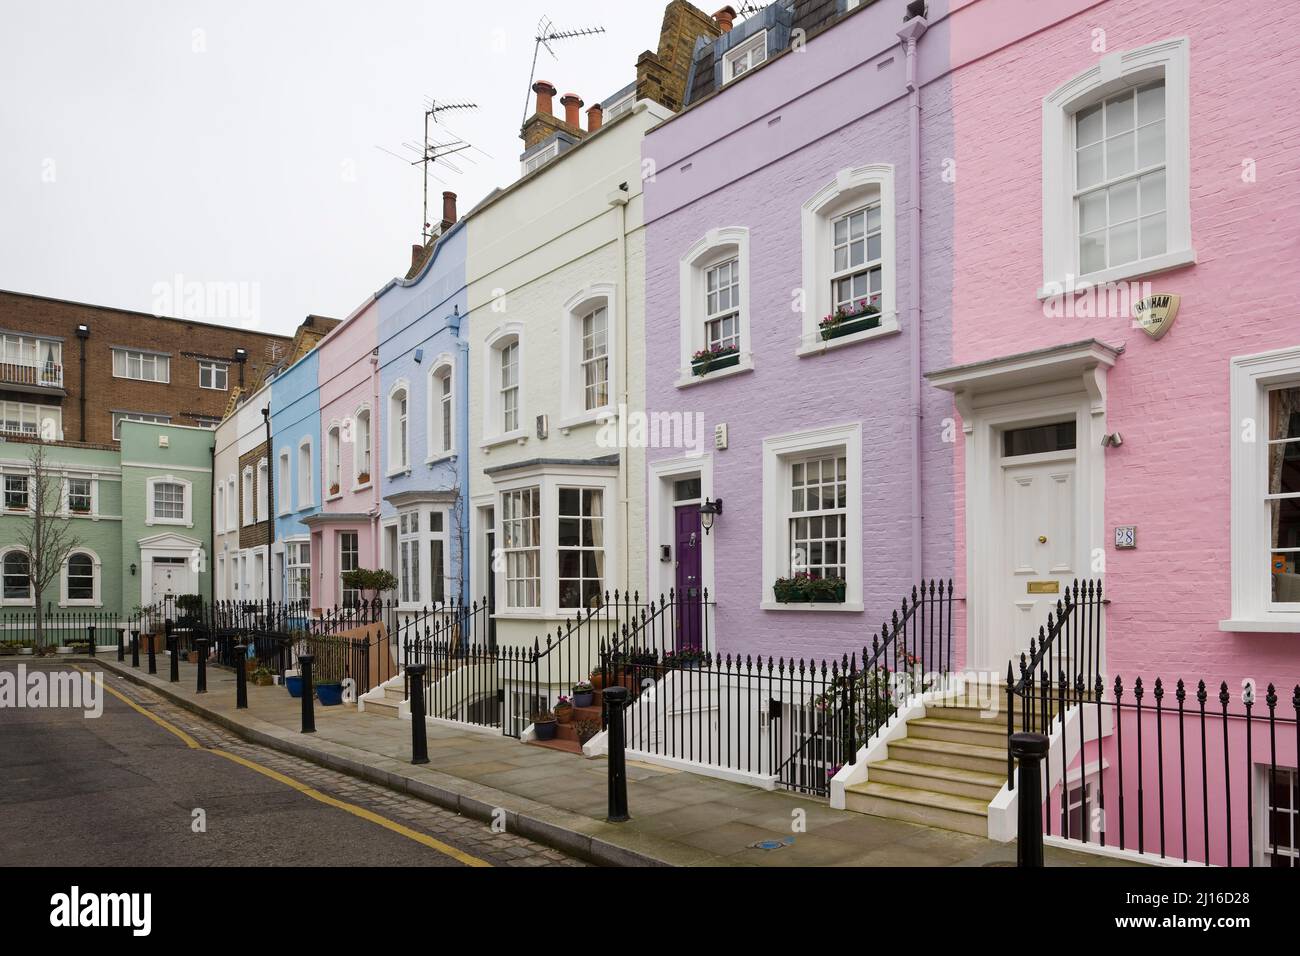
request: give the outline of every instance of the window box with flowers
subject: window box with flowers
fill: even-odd
[[[362,471],[356,476],[357,486],[366,485],[370,483],[371,477],[369,471]]]
[[[340,484],[336,482],[331,484],[329,490],[329,494],[331,497],[340,495]]]
[[[856,304],[839,306],[836,311],[822,319],[819,325],[821,338],[825,341],[880,327],[881,323],[880,309],[865,299],[861,299]]]
[[[691,363],[693,375],[698,376],[706,375],[710,372],[738,365],[740,360],[740,349],[735,346],[715,346],[710,349],[703,349],[693,354]]]
[[[815,578],[801,572],[790,578],[778,578],[773,587],[774,597],[777,603],[789,604],[796,603],[844,603],[846,599],[846,582],[836,577]]]

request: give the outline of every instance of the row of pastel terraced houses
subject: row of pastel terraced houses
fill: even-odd
[[[394,655],[434,662],[424,680],[434,719],[493,725],[532,741],[538,715],[587,675],[627,681],[639,694],[627,742],[637,754],[699,771],[827,795],[834,805],[1009,838],[1018,791],[1007,731],[1030,725],[1050,735],[1044,819],[1056,839],[1146,859],[1297,866],[1296,688],[1300,678],[1300,330],[1292,316],[1300,147],[1288,129],[1296,9],[1276,9],[1266,32],[1231,6],[1192,10],[1172,0],[1042,3],[779,0],[744,18],[669,2],[659,48],[638,57],[634,81],[585,111],[582,97],[539,80],[518,178],[458,218],[453,195],[406,277],[389,281],[295,363],[243,394],[215,435],[211,579],[195,580],[217,600],[276,600],[321,610],[358,600],[341,575],[354,567],[391,569]],[[366,695],[372,710],[408,714],[409,681],[400,677]],[[420,608],[462,607],[453,628]],[[570,748],[598,754],[608,741],[586,734]]]

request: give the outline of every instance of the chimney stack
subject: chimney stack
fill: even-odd
[[[603,107],[598,103],[587,109],[587,117],[588,125],[587,129],[588,133],[593,133],[600,129],[603,122]]]
[[[727,6],[713,14],[713,18],[717,24],[722,33],[726,33],[731,31],[736,14],[736,11],[731,6]]]
[[[442,195],[443,197],[443,212],[440,232],[445,232],[455,224],[457,220],[457,196],[455,192],[449,191],[444,191]]]
[[[537,94],[537,103],[536,112],[543,115],[553,115],[553,98],[557,91],[555,86],[544,80],[538,80],[531,89]]]
[[[584,105],[582,100],[576,93],[570,93],[564,95],[561,99],[561,104],[565,109],[565,120],[567,124],[577,129],[581,129],[579,109]]]

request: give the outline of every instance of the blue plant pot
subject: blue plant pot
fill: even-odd
[[[284,679],[290,695],[295,698],[300,698],[302,695],[302,676],[286,676]]]
[[[594,693],[575,693],[572,700],[574,707],[585,707],[592,706],[594,701]]]
[[[557,725],[555,721],[534,723],[536,739],[545,741],[555,739]]]
[[[342,704],[343,689],[341,683],[324,684],[317,685],[316,690],[317,697],[320,703],[324,706],[334,706]]]

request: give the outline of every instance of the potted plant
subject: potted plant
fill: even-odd
[[[302,677],[300,673],[294,672],[286,672],[284,679],[284,683],[292,698],[301,698],[302,694]]]
[[[809,600],[809,586],[811,579],[805,572],[800,572],[789,578],[778,578],[773,587],[775,600],[779,603],[799,603]]]
[[[543,711],[533,716],[533,722],[536,739],[544,741],[554,739],[556,734],[557,720],[556,714],[551,711]]]
[[[20,648],[18,642],[6,642],[0,643],[0,656],[17,656]]]
[[[880,309],[865,298],[851,304],[841,305],[832,313],[823,318],[819,324],[821,338],[826,341],[880,326]]]
[[[665,667],[679,669],[698,669],[703,662],[707,660],[707,655],[703,650],[695,649],[684,649],[665,653],[663,663]]]
[[[836,577],[812,578],[809,584],[809,600],[813,603],[844,603],[846,595],[846,582]]]
[[[74,505],[70,505],[69,509],[71,513],[79,515],[86,515],[90,513],[90,509],[89,505],[79,504]]]
[[[263,665],[256,668],[252,674],[253,683],[258,686],[271,686],[274,682],[274,677],[273,673],[269,667]]]
[[[594,701],[594,688],[593,683],[589,680],[581,680],[574,684],[572,688],[573,697],[572,702],[574,707],[585,707],[592,706]]]
[[[593,691],[603,689],[605,681],[605,669],[602,665],[598,665],[592,669],[589,675],[589,681],[593,687]]]
[[[34,652],[34,640],[30,639],[25,639],[14,642],[18,649],[19,656],[32,656]]]
[[[334,497],[340,493],[340,484],[337,482],[335,482],[330,484],[329,494]]]
[[[738,365],[740,358],[739,348],[735,346],[727,346],[715,345],[715,346],[697,351],[692,357],[691,365],[693,376],[703,376],[712,371]]]
[[[176,627],[183,629],[192,629],[200,620],[202,615],[203,599],[200,594],[182,594],[177,597],[176,602],[177,607],[180,612],[176,622]]]
[[[572,702],[568,697],[561,695],[558,700],[553,710],[557,724],[564,725],[568,724],[572,721],[574,706]]]
[[[360,485],[369,484],[371,477],[368,471],[362,471],[357,476],[357,483]]]

